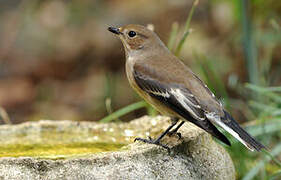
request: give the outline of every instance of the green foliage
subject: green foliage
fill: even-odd
[[[278,170],[281,170],[281,163],[276,156],[281,153],[281,145],[280,141],[281,135],[281,115],[280,111],[281,103],[280,99],[281,97],[281,87],[261,87],[256,85],[250,84],[246,84],[246,88],[250,90],[249,94],[253,92],[260,98],[252,98],[249,100],[249,104],[256,115],[256,120],[252,121],[251,125],[246,126],[246,130],[252,135],[256,137],[270,149],[268,153],[265,149],[262,153],[254,153],[250,152],[244,148],[241,144],[236,142],[232,145],[234,146],[228,150],[232,156],[235,163],[239,178],[247,180],[254,179],[259,179],[258,177],[262,177],[261,179],[267,179],[271,176],[277,176]]]
[[[258,162],[242,179],[243,180],[250,180],[254,178],[259,172],[260,170],[264,168],[267,163],[272,159],[274,159],[274,157],[281,153],[281,143],[275,147],[271,152],[272,153],[268,153],[269,156],[267,156],[263,159]],[[276,165],[277,163],[280,169],[281,168],[281,164],[277,161]]]

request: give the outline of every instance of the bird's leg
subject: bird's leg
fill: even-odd
[[[181,133],[177,133],[177,132],[180,127],[186,122],[182,121],[177,127],[168,133],[169,137],[170,136],[174,134],[175,134],[176,132],[178,136],[180,140],[181,138]]]
[[[177,123],[177,121],[172,121],[172,123],[158,138],[154,139],[153,140],[150,136],[148,139],[138,138],[137,138],[133,141],[141,141],[146,143],[158,145],[168,150],[168,151],[170,150],[168,146],[160,143],[160,141],[168,132],[169,134],[169,132]]]

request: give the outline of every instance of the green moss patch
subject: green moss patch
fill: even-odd
[[[53,145],[43,144],[19,144],[0,146],[0,157],[19,157],[24,156],[33,157],[44,158],[57,159],[71,157],[81,156],[88,155],[96,153],[103,152],[118,150],[126,144],[114,143],[74,143],[72,144],[57,144]]]

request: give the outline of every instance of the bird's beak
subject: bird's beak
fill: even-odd
[[[118,35],[123,33],[121,32],[120,32],[119,28],[112,27],[108,27],[108,30],[113,33],[117,34]]]

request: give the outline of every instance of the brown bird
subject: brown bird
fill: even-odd
[[[125,49],[126,57],[126,73],[130,84],[136,92],[157,110],[161,113],[172,118],[172,123],[157,139],[146,139],[138,138],[134,139],[149,143],[159,145],[165,148],[170,149],[165,145],[161,144],[160,141],[166,134],[175,133],[183,125],[185,121],[189,121],[206,131],[226,144],[231,145],[229,141],[214,125],[220,126],[233,136],[249,149],[260,151],[264,146],[253,138],[244,130],[238,124],[228,112],[224,109],[222,105],[215,96],[208,88],[206,84],[197,76],[180,60],[173,54],[168,49],[155,33],[143,26],[131,24],[119,28],[111,27],[108,28],[109,31],[118,35]],[[173,131],[172,129],[180,119],[182,121]]]

